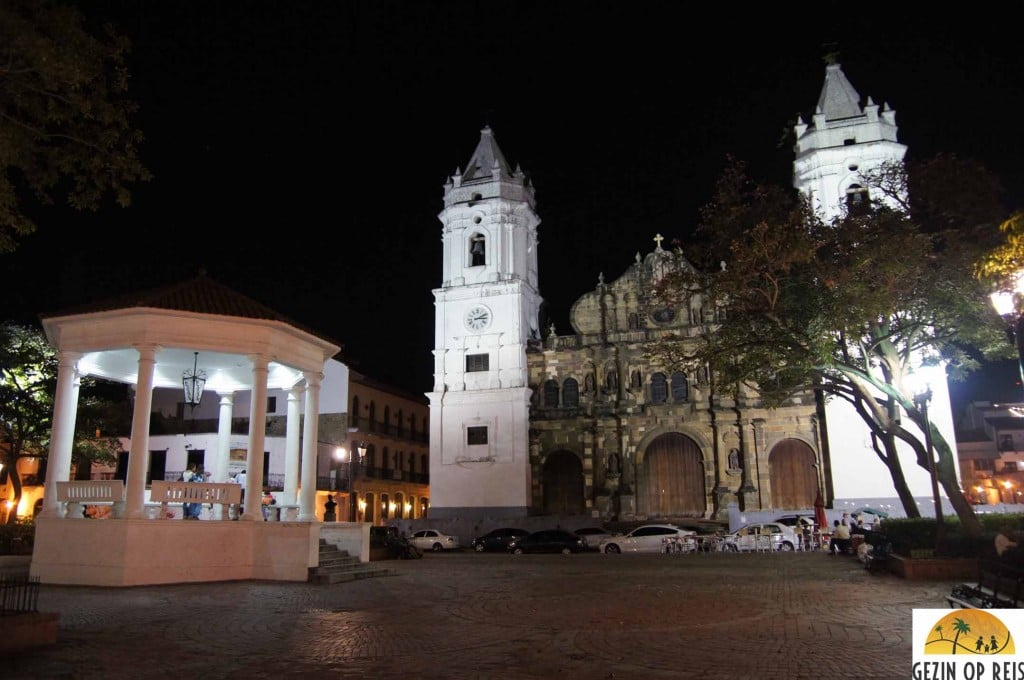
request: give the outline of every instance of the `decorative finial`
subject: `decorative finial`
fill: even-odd
[[[603,285],[604,283],[604,278],[603,271],[599,272],[598,281],[599,285]]]
[[[659,233],[653,238],[656,244],[656,251],[662,251],[661,243],[665,238]]]
[[[822,58],[826,65],[834,65],[839,63],[839,56],[838,43],[833,42],[829,42],[822,45],[825,52]]]

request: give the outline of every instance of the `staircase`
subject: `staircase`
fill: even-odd
[[[359,558],[349,555],[347,551],[340,551],[336,545],[327,543],[324,539],[320,539],[319,546],[319,566],[310,569],[309,581],[318,584],[333,584],[359,579],[393,575],[391,568],[371,566],[371,563],[362,563]]]

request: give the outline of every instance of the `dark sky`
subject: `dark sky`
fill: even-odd
[[[811,114],[823,81],[825,44],[836,43],[844,70],[861,95],[891,104],[911,158],[949,151],[982,162],[1003,177],[1010,206],[1024,203],[1020,124],[1024,103],[1024,72],[1015,19],[994,8],[983,19],[946,13],[938,20],[892,4],[881,11],[845,4],[789,5],[754,12],[733,3],[721,11],[679,2],[466,2],[355,0],[326,2],[94,0],[80,3],[91,22],[111,21],[132,40],[132,96],[141,106],[137,123],[147,137],[140,152],[155,178],[137,189],[133,207],[85,215],[57,209],[14,255],[0,256],[5,278],[13,288],[9,315],[20,319],[124,291],[176,282],[204,267],[213,278],[340,342],[354,367],[419,393],[432,386],[433,288],[440,285],[442,185],[469,158],[486,123],[510,161],[532,175],[540,214],[540,285],[549,316],[565,334],[571,302],[595,285],[600,271],[611,281],[652,245],[655,233],[686,241],[729,153],[748,162],[753,175],[788,185],[793,157],[791,145],[780,140],[797,113]]]

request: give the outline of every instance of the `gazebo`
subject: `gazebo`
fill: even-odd
[[[47,339],[58,350],[59,364],[52,433],[42,509],[38,516],[30,574],[45,583],[114,586],[243,579],[308,580],[309,569],[317,565],[321,525],[315,513],[319,393],[325,362],[340,351],[340,347],[202,274],[186,282],[41,317]],[[226,483],[232,403],[236,392],[251,390],[245,499],[251,499],[239,521],[181,522],[152,517],[145,504],[152,390],[167,387],[182,389],[182,377],[196,367],[197,356],[205,376],[205,391],[219,396],[218,447],[213,456],[214,479]],[[69,482],[80,376],[88,375],[134,385],[135,393],[127,474],[123,486],[116,480],[118,510],[111,519],[86,520],[79,514],[67,513],[60,494],[76,482]],[[288,436],[284,493],[298,500],[298,517],[295,521],[264,522],[258,499],[262,496],[267,390],[282,389],[289,393]],[[304,412],[314,417],[301,418],[299,398],[304,396]]]

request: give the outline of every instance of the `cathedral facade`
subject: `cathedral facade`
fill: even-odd
[[[446,185],[442,213],[443,281],[435,292],[435,382],[431,394],[431,518],[581,515],[609,520],[647,520],[681,518],[724,518],[733,502],[742,510],[809,510],[819,496],[831,505],[834,469],[830,454],[827,406],[810,393],[796,395],[778,408],[766,408],[755,391],[735,398],[711,393],[703,369],[681,370],[661,364],[652,347],[670,334],[697,342],[703,326],[714,323],[716,313],[695,294],[679,308],[665,307],[654,294],[657,281],[677,260],[654,234],[652,251],[623,263],[624,273],[606,283],[602,274],[595,288],[580,297],[570,311],[571,334],[538,328],[541,298],[537,283],[537,217],[533,186],[520,168],[510,168],[490,129],[486,127],[464,172],[459,168]],[[902,156],[906,148],[896,142],[895,113],[868,100],[863,104],[838,65],[830,63],[812,122],[795,124],[794,184],[827,216],[867,196],[859,173]]]

